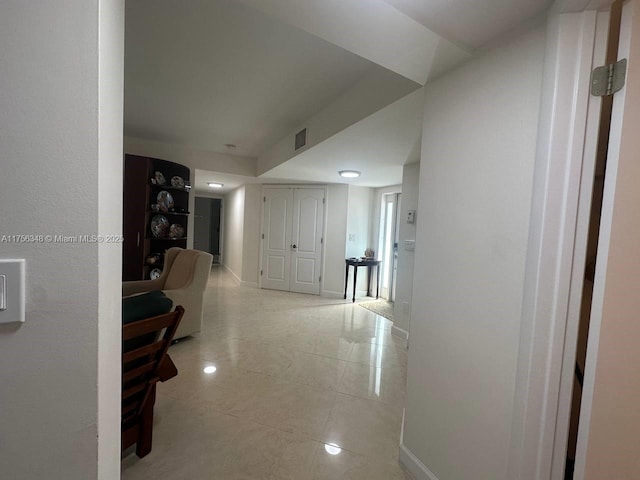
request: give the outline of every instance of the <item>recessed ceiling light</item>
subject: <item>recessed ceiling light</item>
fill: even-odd
[[[333,443],[329,443],[331,444],[325,444],[324,449],[325,447],[326,452],[330,454],[331,455],[336,455],[340,454],[342,449],[337,445]]]
[[[209,366],[208,366],[203,369],[204,373],[210,374],[215,373],[217,369],[215,366],[211,365]]]
[[[208,186],[211,188],[222,188],[224,185],[225,184],[214,182],[208,182]]]
[[[360,176],[361,172],[353,170],[342,170],[344,171],[339,171],[339,175],[345,178],[356,178]]]

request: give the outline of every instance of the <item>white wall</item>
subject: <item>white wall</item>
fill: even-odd
[[[242,277],[244,230],[245,202],[245,186],[242,186],[224,196],[223,208],[224,212],[224,249],[222,252],[222,263],[234,276],[239,283]]]
[[[426,87],[424,126],[420,173],[420,192],[413,294],[408,376],[408,390],[401,459],[415,469],[418,459],[440,480],[474,479],[481,480],[506,480],[513,405],[523,289],[545,42],[544,28],[538,28],[487,53]]]
[[[1,235],[89,235],[121,233],[122,149],[122,84],[123,7],[122,1],[72,0],[64,2],[40,2],[36,8],[31,2],[8,0],[0,5],[0,76],[3,82],[0,91],[0,163],[0,203],[2,207]],[[53,477],[68,480],[119,479],[120,328],[120,245],[52,243],[46,242],[2,242],[0,257],[27,259],[26,323],[0,325],[0,405],[0,462],[3,479],[24,480]]]
[[[348,189],[347,222],[346,257],[359,257],[364,256],[365,250],[369,247],[375,248],[371,242],[371,234],[373,203],[375,197],[373,188],[354,186],[350,185]],[[360,270],[357,289],[361,292],[366,291],[367,283],[367,276],[363,274],[364,270]],[[349,281],[348,291],[352,291],[353,285],[353,270],[351,269]],[[375,282],[374,280],[371,287],[374,288]]]
[[[261,245],[260,238],[261,230],[262,202],[262,185],[252,184],[245,184],[244,212],[242,272],[241,281],[241,285],[258,288],[258,281],[260,266],[260,251]]]
[[[410,328],[410,312],[412,297],[415,252],[405,250],[404,244],[405,240],[416,240],[417,223],[409,224],[406,220],[408,210],[418,210],[418,201],[420,166],[419,162],[403,166],[403,174],[402,195],[399,216],[399,242],[396,287],[394,310],[394,326],[408,332]],[[416,222],[419,222],[419,213],[416,213]]]
[[[327,214],[327,222],[325,226],[325,241],[324,272],[321,290],[321,295],[331,297],[342,298],[344,291],[344,281],[346,250],[347,226],[347,209],[349,189],[347,185],[332,184],[327,187],[327,200],[326,204]]]

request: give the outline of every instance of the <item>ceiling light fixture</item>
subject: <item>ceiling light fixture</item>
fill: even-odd
[[[336,455],[340,454],[342,449],[337,445],[333,443],[328,443],[330,444],[325,444],[324,449],[325,447],[326,452],[330,454],[331,455]]]
[[[344,171],[339,171],[339,175],[345,178],[356,178],[360,176],[361,172],[354,170],[342,170]]]
[[[208,182],[208,186],[211,188],[222,188],[224,185],[225,184],[214,182]]]
[[[209,366],[208,366],[203,369],[204,373],[210,374],[215,373],[217,369],[215,366],[211,365]]]

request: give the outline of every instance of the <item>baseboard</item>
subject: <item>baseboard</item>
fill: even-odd
[[[231,275],[234,281],[237,285],[241,285],[241,281],[240,279],[226,264],[222,264],[222,265]]]
[[[409,336],[409,332],[405,330],[394,325],[392,325],[391,330],[392,335],[393,335],[408,341]]]
[[[257,282],[241,281],[240,282],[240,286],[251,288],[259,288],[259,287]]]
[[[343,299],[344,297],[344,293],[342,292],[336,292],[332,291],[322,290],[320,296],[322,297],[339,299]]]
[[[415,480],[439,480],[434,473],[429,470],[402,442],[399,449],[399,460],[402,466],[413,476]]]

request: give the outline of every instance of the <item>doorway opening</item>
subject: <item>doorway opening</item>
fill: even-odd
[[[391,193],[382,195],[382,200],[380,222],[380,235],[379,242],[382,262],[380,268],[382,269],[380,290],[382,299],[383,298],[390,302],[394,302],[395,298],[397,271],[398,255],[399,227],[398,214],[400,206],[401,193]]]
[[[221,229],[222,199],[218,198],[196,197],[195,202],[194,241],[194,249],[207,252],[213,255],[213,263],[218,265],[221,261]]]

